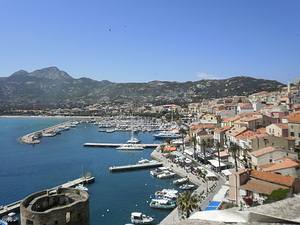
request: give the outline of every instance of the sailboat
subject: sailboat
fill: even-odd
[[[140,140],[138,138],[134,137],[134,133],[132,128],[131,134],[131,138],[126,142],[129,144],[136,144],[140,143]]]

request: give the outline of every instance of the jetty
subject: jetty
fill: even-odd
[[[86,184],[91,183],[95,181],[95,177],[89,176],[91,177],[84,177],[84,176],[79,178],[54,187],[49,189],[49,191],[54,190],[58,188],[69,188],[74,187],[80,184]],[[3,216],[9,213],[14,211],[18,211],[22,200],[20,200],[4,206],[0,206],[0,216]]]
[[[22,143],[27,144],[38,144],[40,143],[40,139],[46,134],[48,134],[48,137],[54,136],[60,132],[60,131],[70,129],[71,125],[74,122],[70,121],[65,121],[67,122],[60,123],[50,127],[42,129],[42,130],[35,131],[31,133],[25,135],[19,138]]]
[[[116,148],[121,146],[125,144],[123,143],[84,143],[83,146],[85,147],[89,147],[106,148],[112,148],[110,147]],[[156,148],[160,145],[158,144],[136,144],[134,145],[138,147],[149,148]]]
[[[154,168],[163,166],[163,163],[159,162],[151,162],[151,161],[147,163],[136,164],[121,166],[115,166],[109,167],[110,172],[120,172],[134,170],[146,169],[150,168]]]

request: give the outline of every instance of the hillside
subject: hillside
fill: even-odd
[[[154,81],[146,83],[113,83],[109,81],[98,81],[87,78],[82,78],[76,79],[65,72],[55,67],[50,67],[30,72],[22,70],[16,72],[9,76],[0,79],[0,105],[3,107],[14,107],[18,108],[31,107],[44,107],[77,106],[102,102],[104,101],[123,102],[128,102],[132,101],[139,102],[159,102],[163,103],[178,102],[189,102],[206,98],[216,98],[237,95],[246,95],[265,90],[268,91],[277,89],[283,85],[277,81],[271,80],[258,79],[250,77],[241,76],[220,80],[203,80],[192,82],[182,82]]]

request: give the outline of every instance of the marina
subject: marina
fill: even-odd
[[[151,161],[147,163],[137,164],[121,166],[115,166],[109,167],[109,170],[112,172],[120,172],[134,170],[147,169],[151,168],[160,167],[164,164],[160,162],[151,162]]]
[[[95,177],[80,177],[80,178],[70,181],[69,181],[65,183],[54,187],[49,189],[50,190],[54,190],[61,187],[65,188],[69,188],[74,187],[77,185],[82,184],[87,184],[91,183],[95,181]],[[22,200],[20,200],[13,203],[3,206],[1,210],[0,208],[0,216],[2,216],[6,215],[6,214],[14,211],[18,211],[20,204]]]
[[[125,144],[119,143],[84,143],[83,146],[86,147],[104,148],[116,148],[120,147]],[[159,146],[159,144],[134,144],[138,147],[147,148],[155,148]]]

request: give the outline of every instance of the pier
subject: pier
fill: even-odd
[[[66,127],[68,127],[69,130],[70,128],[69,126],[71,125],[72,121],[67,121],[62,123],[61,123],[50,127],[27,134],[21,137],[20,136],[20,141],[25,144],[39,144],[40,142],[40,140],[43,136],[43,134],[48,133],[54,133],[51,135],[48,136],[50,137],[54,136],[61,131],[63,130],[59,128]]]
[[[95,177],[80,177],[80,178],[70,181],[69,181],[65,183],[54,187],[48,190],[54,190],[61,187],[64,188],[70,188],[76,186],[80,184],[86,184],[91,183],[95,181]],[[20,204],[22,200],[20,200],[13,203],[3,206],[3,208],[0,208],[0,216],[3,216],[11,212],[19,210]]]
[[[134,170],[144,169],[160,167],[163,166],[163,163],[159,162],[148,162],[150,163],[135,164],[131,165],[119,166],[115,166],[109,167],[109,170],[112,172],[120,172]]]
[[[84,143],[83,146],[86,147],[90,147],[107,148],[112,148],[110,147],[116,148],[121,146],[125,144],[123,143]],[[138,147],[149,148],[155,148],[159,146],[159,144],[136,144],[134,145]]]

